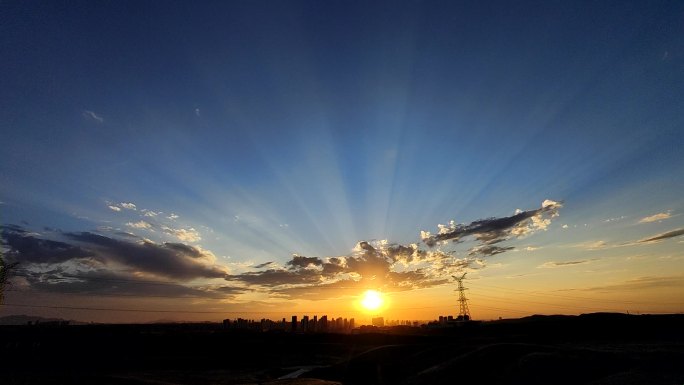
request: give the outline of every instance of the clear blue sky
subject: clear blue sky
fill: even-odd
[[[97,273],[139,274],[150,279],[186,277],[110,255],[116,252],[74,235],[86,232],[121,242],[179,243],[213,255],[208,262],[235,275],[271,260],[285,272],[293,254],[322,258],[362,252],[356,242],[386,240],[403,245],[421,242],[420,230],[437,232],[437,225],[452,220],[465,225],[482,218],[513,216],[516,209],[537,210],[546,199],[565,203],[557,216],[522,241],[508,234],[516,249],[494,257],[515,265],[511,255],[522,247],[603,242],[603,246],[624,244],[675,231],[660,242],[652,257],[681,256],[681,238],[676,231],[684,227],[684,3],[677,1],[568,2],[564,1],[512,2],[223,1],[209,2],[94,1],[78,2],[11,1],[0,4],[0,223],[17,226],[5,234],[5,249],[29,269],[38,269],[37,256],[9,242],[12,234],[80,247],[98,256]],[[75,276],[90,272],[77,257],[48,260]],[[534,259],[537,265],[580,259],[558,250]],[[275,289],[237,278],[231,282],[248,292]],[[683,274],[681,257],[667,276]],[[463,258],[481,243],[461,249]],[[32,281],[24,285],[48,291]]]

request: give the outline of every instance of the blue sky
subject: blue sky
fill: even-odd
[[[559,212],[524,238],[508,235],[515,249],[496,256],[514,268],[525,248],[604,242],[604,246],[630,243],[683,228],[684,118],[681,105],[684,98],[684,6],[678,2],[469,2],[238,1],[234,2],[49,2],[10,2],[2,5],[0,107],[3,159],[0,163],[0,222],[21,227],[25,237],[63,242],[71,233],[88,232],[119,240],[129,232],[130,242],[179,243],[211,253],[210,261],[235,276],[271,260],[285,269],[293,254],[322,258],[360,252],[358,241],[422,244],[420,230],[437,232],[437,225],[513,216],[517,210],[538,210],[546,199],[564,203]],[[683,275],[679,234],[659,241],[652,258],[675,254],[667,276]],[[538,264],[589,259],[556,249],[528,258]],[[149,279],[162,279],[137,265],[118,260],[95,269],[144,274]],[[476,245],[444,244],[464,258]],[[21,260],[21,251],[7,242],[5,249]]]

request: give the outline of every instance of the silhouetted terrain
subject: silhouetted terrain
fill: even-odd
[[[455,384],[459,383],[498,384],[684,384],[684,315],[657,315],[590,314],[579,316],[536,316],[520,319],[466,324],[450,329],[391,329],[382,334],[311,334],[265,333],[223,329],[219,324],[86,325],[0,326],[0,384],[309,384]]]

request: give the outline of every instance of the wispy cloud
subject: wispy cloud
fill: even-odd
[[[141,220],[137,222],[130,222],[126,223],[127,226],[138,229],[151,229],[152,227],[153,226],[149,223]]]
[[[660,234],[647,238],[637,241],[637,243],[654,243],[662,241],[666,239],[677,237],[684,235],[684,228],[680,229],[678,229],[667,232]]]
[[[89,110],[83,110],[82,115],[85,119],[98,122],[99,123],[103,123],[104,119],[100,116],[94,112]]]
[[[664,212],[645,217],[639,220],[639,223],[650,223],[664,220],[670,218],[671,218],[671,214],[668,210],[668,212]]]
[[[680,275],[673,275],[671,276],[650,276],[640,277],[628,280],[622,282],[587,288],[583,290],[590,291],[613,291],[636,290],[651,289],[655,288],[684,287],[684,276]]]
[[[120,207],[130,210],[134,210],[133,211],[137,210],[137,207],[134,203],[128,202],[129,203],[123,202],[121,204],[120,202]]]
[[[574,247],[586,250],[592,251],[605,249],[610,247],[610,245],[606,242],[602,240],[599,240],[595,241],[590,241],[581,243],[574,245]]]
[[[593,260],[577,260],[575,261],[548,261],[536,267],[539,268],[551,268],[568,267],[573,266],[590,263]]]
[[[274,264],[274,261],[270,261],[263,263],[253,266],[253,268],[258,269],[260,269]]]
[[[121,211],[121,208],[117,206],[113,205],[108,205],[108,208],[114,211],[119,212]]]
[[[163,226],[162,228],[165,232],[174,236],[181,241],[186,242],[197,242],[202,239],[199,233],[193,228],[184,229],[182,228],[178,229],[174,229],[167,226]]]

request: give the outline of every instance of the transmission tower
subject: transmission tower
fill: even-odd
[[[460,277],[452,276],[458,283],[459,301],[460,306],[459,311],[458,320],[467,321],[471,320],[470,314],[468,306],[467,299],[465,295],[465,290],[467,290],[463,285],[463,280],[466,276],[467,272]]]

